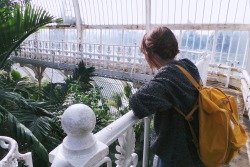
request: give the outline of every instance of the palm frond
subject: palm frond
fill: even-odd
[[[18,138],[18,141],[22,143],[28,145],[26,144],[31,145],[31,147],[37,154],[41,158],[46,162],[48,163],[48,153],[44,146],[43,146],[33,134],[30,130],[17,120],[15,116],[14,116],[3,107],[0,104],[0,112],[5,114],[6,115],[8,119],[7,118],[8,123],[9,131],[12,137],[16,139]]]
[[[0,10],[0,68],[2,68],[7,59],[14,50],[30,35],[38,30],[45,25],[53,22],[60,23],[62,22],[62,19],[56,19],[47,12],[40,7],[33,7],[29,4],[26,4],[23,11],[20,5],[16,4],[15,4],[13,8],[13,9],[7,6],[4,6],[4,8]]]
[[[44,138],[43,142],[42,142],[45,147],[46,147],[48,151],[51,151],[63,141],[59,139],[61,138],[57,138],[59,137],[52,135],[54,134],[50,134],[45,138]]]
[[[18,93],[6,91],[7,90],[0,89],[0,101],[9,103],[10,105],[21,106],[29,108],[30,107],[25,99],[20,95]]]

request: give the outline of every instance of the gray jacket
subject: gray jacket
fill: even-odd
[[[173,60],[167,65],[161,68],[159,71],[150,82],[142,87],[130,98],[129,103],[136,117],[142,118],[154,114],[154,129],[151,140],[151,149],[154,154],[158,155],[163,162],[169,167],[199,167],[203,165],[198,156],[196,148],[192,141],[192,136],[188,125],[185,119],[173,109],[173,105],[177,107],[183,112],[187,114],[193,107],[197,101],[198,95],[198,91],[180,70],[174,65],[176,64],[180,65],[186,69],[196,80],[197,82],[200,81],[200,76],[197,68],[189,59],[183,59],[179,60]],[[194,115],[195,119],[191,123],[198,137],[198,115],[196,112]]]

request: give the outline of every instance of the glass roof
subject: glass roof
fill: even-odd
[[[249,4],[249,0],[177,0],[151,0],[150,9],[151,7],[151,24],[185,24],[189,23],[196,24],[250,24],[250,18],[245,16],[250,16]],[[81,23],[85,25],[143,25],[146,21],[146,7],[145,0],[73,0],[31,0],[31,3],[41,6],[49,11],[53,15],[64,19],[65,24],[75,24],[74,2],[76,2],[76,8],[79,7],[81,19]]]

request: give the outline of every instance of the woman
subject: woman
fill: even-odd
[[[157,68],[158,72],[149,83],[140,88],[129,100],[130,106],[134,113],[139,119],[154,114],[154,131],[151,140],[151,149],[153,153],[157,155],[160,159],[159,167],[200,167],[204,166],[200,160],[195,146],[192,140],[192,136],[188,125],[186,121],[173,107],[176,107],[186,114],[191,110],[197,101],[198,95],[198,91],[180,70],[174,65],[179,65],[185,68],[195,79],[198,83],[200,80],[200,76],[196,66],[192,62],[187,59],[175,60],[176,57],[179,52],[177,40],[171,30],[166,27],[156,27],[150,32],[145,34],[141,43],[141,51],[145,56],[147,62],[151,68]],[[197,113],[195,113],[192,125],[198,137],[198,124]]]

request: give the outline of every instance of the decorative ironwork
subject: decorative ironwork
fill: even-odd
[[[88,47],[88,52],[92,53],[91,52],[93,51],[92,48],[91,44],[89,44]]]
[[[54,49],[55,45],[52,41],[51,46],[51,48]]]
[[[117,54],[122,54],[122,50],[120,46],[118,46],[117,50]]]
[[[26,163],[24,165],[29,167],[33,167],[32,158],[31,153],[29,152],[25,154],[20,154],[18,150],[18,146],[16,141],[13,139],[8,137],[2,136],[0,136],[0,147],[4,149],[8,149],[9,152],[8,153],[0,162],[0,166],[3,167],[17,167],[18,165],[18,160],[22,160]]]
[[[76,51],[76,45],[74,44],[72,44],[72,51]]]
[[[82,52],[83,52],[83,48],[82,44],[79,44],[79,51]]]
[[[132,54],[132,50],[130,46],[127,51],[127,54],[131,56]]]
[[[98,53],[102,53],[102,46],[100,45],[97,46],[97,51]]]
[[[134,153],[135,143],[135,134],[132,127],[128,129],[127,132],[120,137],[118,138],[119,146],[116,146],[116,149],[119,154],[115,154],[115,156],[118,160],[114,162],[118,165],[117,166],[131,167],[130,166],[136,167],[136,166],[138,162],[138,158],[137,154]]]
[[[108,54],[112,53],[111,52],[111,50],[110,46],[108,46],[106,52]]]
[[[64,48],[66,50],[68,50],[68,46],[67,43],[65,43]]]
[[[58,43],[57,48],[59,50],[61,50],[61,43]]]

